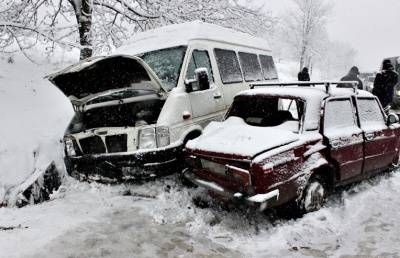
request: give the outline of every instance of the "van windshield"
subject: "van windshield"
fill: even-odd
[[[150,52],[144,53],[138,56],[144,60],[156,74],[162,82],[164,88],[169,91],[173,88],[177,86],[177,84],[181,69],[183,60],[186,50],[187,46],[181,46],[179,47],[169,48]]]

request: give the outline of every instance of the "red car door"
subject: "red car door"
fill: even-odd
[[[357,97],[357,105],[360,122],[360,126],[363,131],[365,142],[365,159],[363,171],[364,173],[371,172],[380,171],[388,167],[392,162],[395,154],[396,140],[394,128],[392,128],[386,124],[386,118],[383,111],[380,106],[377,99],[374,97]]]
[[[326,101],[324,108],[323,128],[322,129],[325,140],[329,146],[330,156],[335,162],[339,170],[339,180],[341,181],[360,175],[362,171],[364,151],[364,145],[363,132],[359,127],[356,120],[354,104],[349,96],[345,98],[331,98]]]

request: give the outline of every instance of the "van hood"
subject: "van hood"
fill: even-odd
[[[159,79],[152,70],[143,60],[138,57],[125,55],[116,55],[112,56],[99,56],[93,57],[83,60],[60,71],[45,77],[63,92],[71,101],[93,99],[95,96],[106,93],[108,91],[114,91],[120,89],[129,89],[148,90],[152,91],[158,95],[162,95],[167,92],[163,87]]]
[[[299,140],[299,136],[291,131],[266,127],[258,127],[249,125],[244,122],[243,119],[236,117],[229,117],[225,122],[211,122],[205,129],[202,134],[202,135],[187,143],[186,148],[206,154],[208,153],[212,155],[220,154],[250,159],[256,155],[276,147],[282,146]]]

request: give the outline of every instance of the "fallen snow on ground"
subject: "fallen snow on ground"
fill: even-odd
[[[256,210],[236,209],[229,211],[208,198],[205,192],[200,189],[187,188],[180,185],[174,176],[164,178],[142,184],[107,185],[94,183],[82,183],[71,179],[47,202],[18,209],[0,208],[0,257],[91,257],[287,257],[395,257],[400,251],[399,220],[400,205],[397,197],[400,192],[400,173],[392,172],[364,182],[334,195],[323,209],[296,220],[281,220],[270,214],[261,213]],[[201,198],[208,202],[209,207],[199,207],[192,201]]]
[[[51,196],[51,200],[38,205],[29,205],[22,208],[0,207],[0,257],[294,257],[397,257],[400,252],[400,202],[398,197],[400,192],[400,172],[394,171],[379,176],[338,192],[330,199],[325,207],[318,211],[295,220],[278,219],[272,212],[262,213],[244,208],[229,210],[212,201],[203,189],[182,187],[175,175],[140,184],[126,184],[114,185],[80,182],[68,177],[61,188]],[[0,129],[0,201],[4,198],[6,190],[22,182],[35,168],[43,169],[53,160],[62,168],[61,139],[64,130],[73,113],[67,98],[42,77],[70,64],[53,61],[44,65],[37,65],[14,53],[14,63],[6,63],[6,56],[0,56],[0,118],[2,122]],[[287,79],[293,75],[283,75]]]

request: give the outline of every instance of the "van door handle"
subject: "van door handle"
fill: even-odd
[[[109,132],[107,130],[103,131],[98,130],[94,132],[96,133],[94,134],[101,135],[105,135]]]
[[[331,144],[332,148],[338,148],[340,144],[340,141],[336,139],[337,140],[332,140]]]
[[[366,140],[370,141],[371,140],[374,138],[374,133],[366,133],[365,136]]]
[[[214,94],[214,99],[217,99],[221,98],[221,94],[219,92],[218,94]]]

